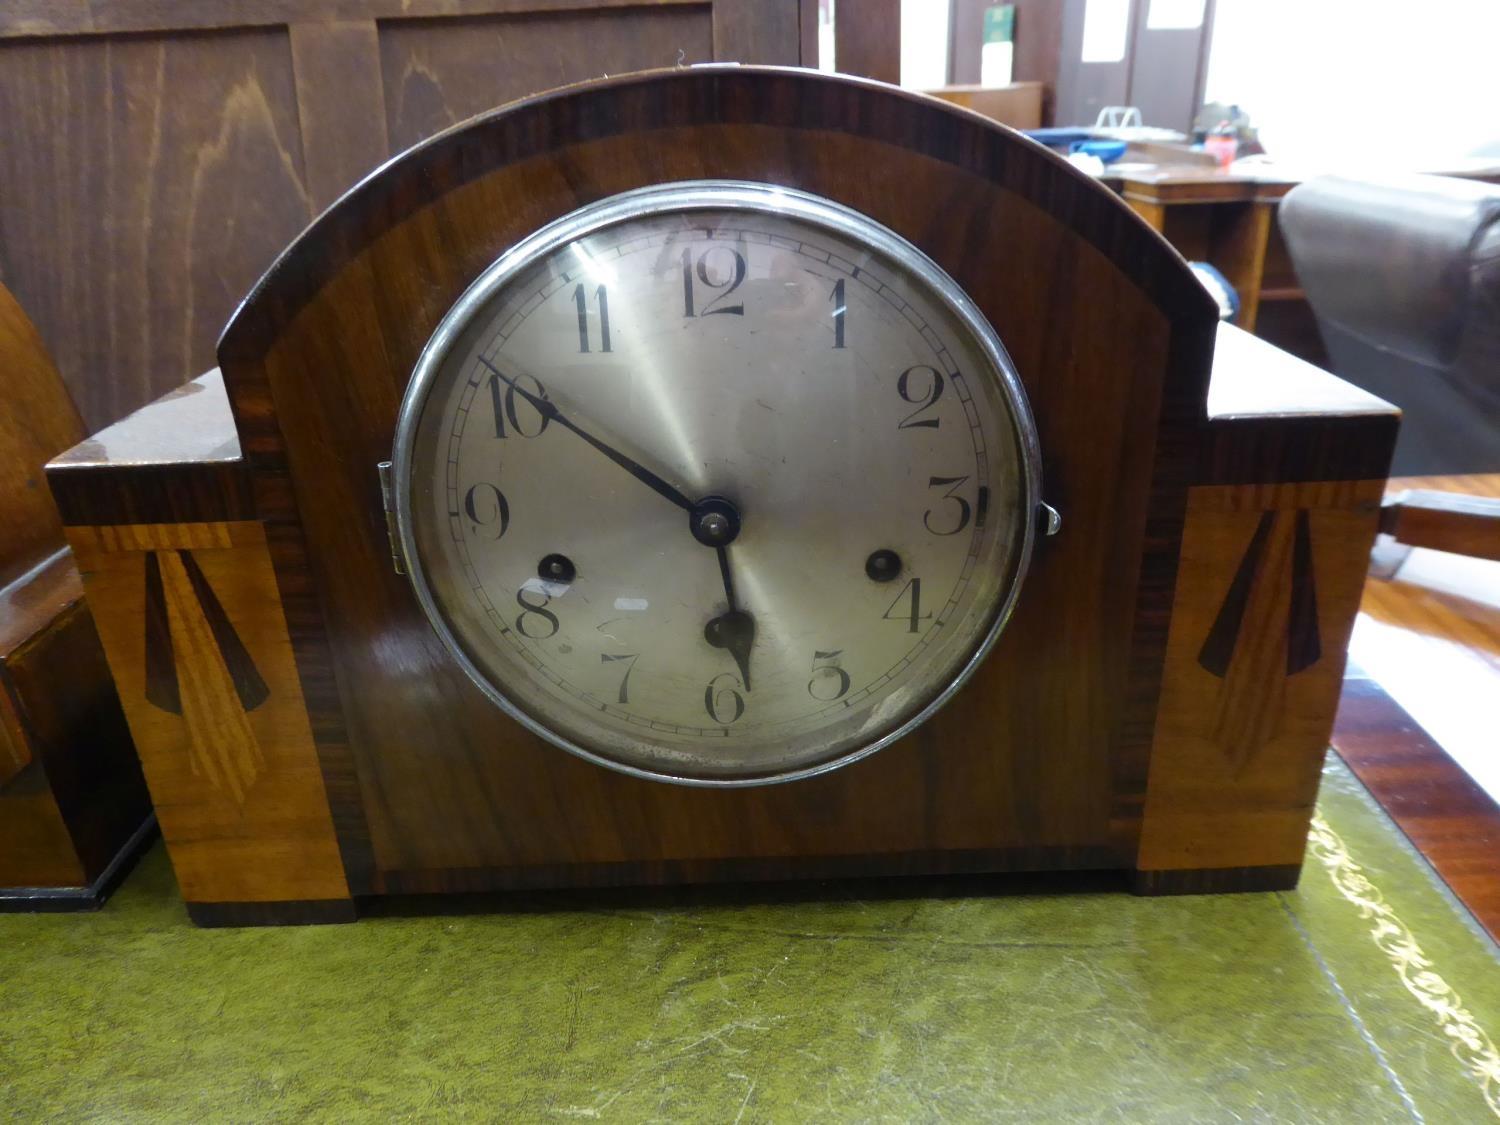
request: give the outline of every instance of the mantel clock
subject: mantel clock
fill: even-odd
[[[856,874],[1103,868],[1134,872],[1141,891],[1277,888],[1295,881],[1396,423],[1391,408],[1226,327],[1182,261],[1111,193],[1024,138],[968,112],[874,83],[792,70],[710,65],[599,81],[522,101],[448,131],[374,172],[289,247],[239,309],[220,341],[220,368],[85,443],[49,468],[192,917],[205,924],[350,919],[365,896]]]

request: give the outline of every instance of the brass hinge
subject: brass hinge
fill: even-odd
[[[398,575],[406,575],[408,571],[397,524],[395,506],[395,493],[392,462],[386,461],[377,465],[386,526],[393,568]]]

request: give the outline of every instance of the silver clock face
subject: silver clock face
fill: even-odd
[[[1027,563],[1038,496],[1036,439],[1021,386],[997,338],[953,281],[910,244],[860,214],[810,195],[751,183],[697,182],[631,192],[581,210],[544,229],[494,263],[447,315],[422,356],[404,401],[393,455],[397,525],[416,593],[436,631],[474,681],[505,711],[565,749],[627,772],[696,784],[758,784],[814,774],[877,750],[928,717],[977,665],[1005,622]]]

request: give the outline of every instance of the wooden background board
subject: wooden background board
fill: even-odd
[[[342,203],[291,249],[227,330],[219,353],[271,547],[353,892],[461,889],[505,884],[741,875],[840,868],[1127,866],[1133,861],[1184,499],[1201,429],[1215,320],[1212,304],[1178,259],[1115,198],[1053,156],[971,116],[894,91],[807,74],[723,70],[658,74],[535,101],[433,142]],[[902,744],[823,779],[751,791],[696,791],[621,777],[556,752],[499,714],[451,663],[390,564],[373,465],[389,456],[395,413],[415,359],[442,314],[483,267],[526,232],[586,202],[648,182],[713,176],[767,179],[825,194],[903,233],[948,269],[998,328],[1027,386],[1046,453],[1046,494],[1064,511],[1068,534],[1047,544],[1015,618],[979,676],[945,711]]]
[[[834,7],[834,64],[839,72],[872,78],[895,85],[901,82],[901,54],[902,12],[899,0],[839,0]]]
[[[0,0],[0,275],[37,323],[90,430],[96,430],[213,366],[214,340],[235,306],[282,247],[358,178],[399,150],[476,112],[537,91],[609,73],[714,59],[796,65],[800,57],[798,0],[159,0],[153,3],[100,3],[89,0]]]

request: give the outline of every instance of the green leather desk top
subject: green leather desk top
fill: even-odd
[[[717,1121],[1068,1121],[1480,1122],[1500,1119],[1500,978],[1495,951],[1340,765],[1329,766],[1303,884],[1296,892],[1165,899],[1009,880],[826,883],[815,890],[529,898],[501,914],[372,918],[350,927],[201,931],[189,925],[164,855],[157,847],[99,915],[0,917],[0,1118],[17,1120],[204,1121],[494,1120]]]

